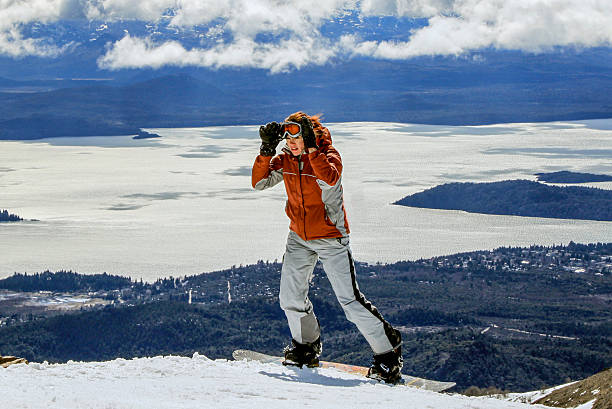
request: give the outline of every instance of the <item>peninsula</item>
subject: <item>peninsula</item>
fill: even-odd
[[[537,182],[525,180],[508,180],[499,182],[483,183],[447,183],[406,197],[393,204],[413,207],[439,209],[460,210],[475,213],[570,219],[579,219],[605,221],[612,221],[612,191],[595,188],[574,186],[566,187],[552,186]]]

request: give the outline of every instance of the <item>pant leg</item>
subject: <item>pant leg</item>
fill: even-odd
[[[356,275],[348,238],[348,237],[340,239],[325,239],[309,242],[317,252],[334,291],[349,321],[353,322],[366,339],[375,354],[381,354],[390,351],[401,344],[401,336],[382,316],[378,311],[364,296],[360,291],[356,279]]]
[[[317,259],[317,254],[311,249],[306,244],[298,235],[291,231],[288,237],[281,273],[280,292],[279,297],[280,305],[286,315],[293,339],[300,343],[310,343],[320,338],[320,329],[318,321],[314,313],[312,304],[308,297],[309,284]]]

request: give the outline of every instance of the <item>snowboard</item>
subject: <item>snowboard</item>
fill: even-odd
[[[402,374],[403,381],[400,385],[422,389],[437,392],[442,392],[456,386],[455,382],[445,382],[426,379]],[[263,363],[270,363],[282,365],[283,357],[269,355],[254,351],[248,350],[235,350],[232,355],[235,360],[257,361]],[[320,361],[319,367],[324,368],[334,368],[344,372],[366,376],[368,372],[368,367],[325,361]]]

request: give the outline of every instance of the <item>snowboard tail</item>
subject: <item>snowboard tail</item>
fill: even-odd
[[[445,382],[426,379],[402,374],[403,382],[398,385],[402,385],[437,392],[442,392],[456,386],[455,382]],[[282,365],[284,358],[282,357],[269,355],[254,351],[246,350],[237,350],[232,353],[234,360],[240,360],[255,361],[263,363],[270,363]],[[319,367],[326,368],[333,368],[345,372],[358,375],[367,376],[368,371],[368,367],[325,361],[320,361]]]

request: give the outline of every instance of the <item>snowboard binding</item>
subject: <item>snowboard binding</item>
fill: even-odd
[[[401,352],[401,345],[395,349],[383,354],[375,355],[371,367],[370,367],[366,376],[369,378],[391,384],[398,384],[402,382],[401,370],[403,366],[403,360]]]
[[[292,338],[291,344],[284,348],[284,359],[281,363],[286,366],[295,366],[302,368],[304,365],[310,368],[319,367],[319,359],[322,349],[323,348],[319,337],[317,340],[311,343],[299,343]]]

